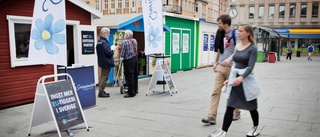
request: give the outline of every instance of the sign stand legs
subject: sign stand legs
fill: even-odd
[[[165,92],[167,86],[168,91],[172,97],[172,91],[175,91],[175,93],[178,93],[177,89],[175,85],[170,71],[169,70],[167,65],[164,60],[159,60],[158,62],[157,60],[156,66],[149,85],[148,89],[146,93],[146,96],[148,96],[148,92],[152,90],[154,92],[153,88],[154,89],[157,83],[158,84],[163,84],[163,89],[161,93],[158,94],[167,93],[166,90]],[[159,83],[157,82],[157,78],[158,78],[160,74],[162,74],[164,79],[163,83]]]
[[[74,130],[86,129],[87,128],[83,126],[79,127],[81,126],[77,127],[73,127],[66,130],[65,131],[67,132],[70,137],[74,137],[74,133],[71,131]],[[41,133],[43,134],[47,134],[56,133],[59,131],[55,130],[51,130],[49,131],[44,132],[46,133]],[[88,126],[87,132],[88,130],[89,132],[89,128],[93,128],[93,126]]]

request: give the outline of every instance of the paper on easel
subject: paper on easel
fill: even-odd
[[[154,89],[157,81],[158,76],[162,74],[164,78],[165,82],[166,80],[166,85],[168,88],[171,95],[172,95],[172,92],[170,91],[176,91],[177,94],[177,90],[172,77],[171,72],[170,72],[166,63],[162,63],[162,64],[160,63],[164,61],[158,61],[156,64],[155,71],[154,69],[154,74],[153,74],[148,88],[147,93],[147,95],[149,91]]]

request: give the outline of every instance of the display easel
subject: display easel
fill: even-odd
[[[148,89],[146,93],[146,96],[148,96],[148,92],[151,91],[155,92],[154,90],[156,86],[159,75],[162,74],[164,79],[165,83],[160,83],[163,84],[163,89],[160,93],[160,94],[164,93],[168,93],[169,92],[172,97],[172,91],[175,91],[175,93],[178,93],[178,91],[173,80],[171,73],[169,70],[167,65],[164,60],[160,60],[156,62],[155,71],[154,69],[154,74],[152,76],[150,83],[148,87]],[[167,88],[167,92],[166,90]]]
[[[28,136],[32,135],[31,134],[31,128],[35,126],[47,123],[53,120],[55,124],[57,134],[61,137],[60,131],[67,131],[69,135],[73,137],[72,130],[77,129],[84,129],[79,127],[73,127],[75,126],[84,123],[86,128],[89,132],[89,127],[86,121],[83,111],[82,107],[79,101],[78,95],[75,89],[73,80],[71,76],[65,72],[61,74],[51,75],[47,75],[42,77],[38,80],[34,104],[33,108]],[[66,76],[68,79],[45,82],[49,78],[59,77],[60,76]],[[44,133],[53,133],[51,131]]]

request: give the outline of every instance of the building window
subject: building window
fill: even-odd
[[[111,0],[111,7],[110,5],[111,9],[113,9],[115,8],[115,0]]]
[[[259,19],[263,19],[264,17],[264,6],[259,6]]]
[[[162,0],[163,5],[168,5],[167,0]]]
[[[220,7],[219,7],[221,11],[222,9],[222,3],[220,3]]]
[[[108,9],[108,0],[104,0],[104,9]]]
[[[269,19],[273,19],[274,17],[274,5],[270,5],[269,8]]]
[[[312,18],[317,18],[318,17],[319,3],[313,3],[312,6]]]
[[[88,1],[84,2],[88,5],[90,5],[90,1]]]
[[[129,8],[129,0],[125,0],[125,8]]]
[[[290,4],[290,11],[289,18],[295,18],[296,10],[296,5],[294,4]]]
[[[136,1],[134,0],[132,0],[132,7],[136,7]]]
[[[142,0],[140,0],[140,7],[142,7]]]
[[[300,18],[306,18],[307,12],[307,4],[306,3],[302,3],[301,6],[301,11]]]
[[[249,19],[254,19],[254,6],[249,6]]]
[[[118,9],[122,9],[122,0],[118,0]]]
[[[224,11],[226,11],[227,7],[226,9],[226,4],[224,4]]]
[[[30,17],[15,16],[11,16],[7,15],[7,17],[9,28],[9,39],[10,55],[11,67],[13,68],[17,66],[23,66],[32,65],[32,64],[28,62],[29,44],[31,26],[32,22],[32,18]]]
[[[279,8],[279,18],[284,18],[285,12],[285,5],[280,5]]]
[[[189,11],[189,2],[186,1],[185,6],[185,11]]]
[[[95,3],[95,7],[98,11],[99,9],[99,0],[96,0]]]

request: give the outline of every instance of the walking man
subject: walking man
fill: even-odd
[[[312,55],[312,54],[314,50],[314,47],[311,43],[308,47],[308,60],[312,61],[312,57],[311,59]]]
[[[211,96],[211,100],[209,113],[207,117],[204,117],[201,121],[204,123],[216,124],[217,111],[219,104],[220,97],[221,93],[221,90],[223,86],[223,82],[228,78],[231,68],[232,64],[232,56],[234,52],[237,39],[237,35],[236,30],[231,28],[231,18],[228,14],[224,14],[220,16],[217,18],[219,29],[217,30],[215,42],[215,49],[216,55],[215,62],[213,66],[213,70],[216,74],[215,84],[213,92]],[[239,109],[235,109],[234,113],[233,120],[238,120],[240,117],[240,111]]]

